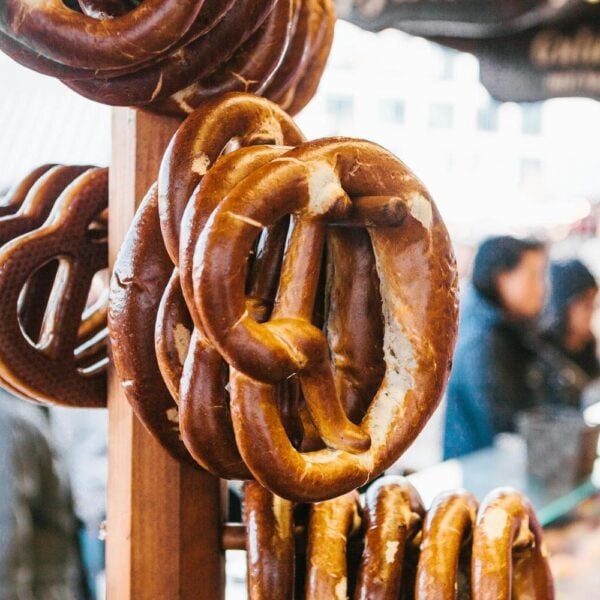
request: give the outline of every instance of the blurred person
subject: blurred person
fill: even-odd
[[[592,328],[592,324],[599,288],[594,276],[579,259],[551,263],[550,269],[550,292],[542,323],[541,345],[535,371],[539,384],[539,398],[541,404],[564,408],[582,409],[582,397],[586,390],[600,375],[600,365],[597,355],[596,341]]]
[[[0,389],[0,513],[0,600],[80,600],[87,597],[77,540],[77,523],[72,504],[69,485],[54,454],[50,438],[49,425],[44,409],[22,401]]]
[[[529,380],[529,370],[535,358],[535,346],[530,326],[543,309],[545,294],[546,252],[543,244],[537,241],[517,239],[509,236],[488,238],[479,247],[474,260],[472,278],[462,299],[458,339],[447,394],[444,439],[444,459],[453,458],[492,445],[497,433],[515,431],[516,414],[533,406],[535,395]]]
[[[108,468],[108,415],[106,409],[82,409],[58,407],[50,407],[50,423],[57,449],[68,474],[73,496],[75,512],[80,522],[79,539],[88,584],[92,597],[96,597],[98,581],[105,569],[105,548],[101,536],[102,524],[106,515],[107,474]]]

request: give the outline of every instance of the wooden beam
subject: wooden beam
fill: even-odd
[[[226,496],[222,493],[223,483],[206,473],[181,465],[169,456],[141,425],[124,396],[115,375],[112,371],[109,375],[109,465],[107,539],[107,596],[109,600],[219,600],[224,597],[224,552],[220,549]],[[109,232],[110,261],[111,267],[139,203],[156,178],[163,153],[179,123],[177,119],[119,107],[113,110],[110,185]]]

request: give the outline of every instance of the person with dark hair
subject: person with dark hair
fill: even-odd
[[[463,298],[457,343],[452,370],[448,386],[444,441],[444,458],[453,458],[492,445],[496,433],[515,430],[516,414],[534,405],[535,395],[529,380],[529,369],[535,358],[535,345],[531,340],[531,324],[543,309],[545,292],[546,251],[542,243],[531,240],[521,240],[506,235],[487,239],[480,245],[474,260],[472,279]]]
[[[581,409],[582,395],[585,389],[592,381],[600,376],[600,365],[596,352],[596,341],[591,325],[599,288],[594,276],[580,260],[569,260],[551,263],[550,272],[550,293],[542,322],[542,340],[535,372],[539,378],[540,404],[558,407]]]

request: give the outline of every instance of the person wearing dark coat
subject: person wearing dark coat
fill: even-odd
[[[515,430],[516,415],[534,404],[535,395],[529,380],[529,369],[535,358],[535,346],[530,324],[540,313],[544,304],[545,288],[546,254],[544,246],[537,241],[521,240],[508,236],[489,238],[481,244],[475,257],[472,278],[461,303],[461,314],[457,344],[447,394],[444,440],[444,458],[449,459],[492,445],[496,433]]]
[[[569,260],[552,263],[550,269],[550,292],[542,323],[541,343],[535,372],[540,381],[539,390],[539,401],[542,405],[555,407],[581,409],[582,394],[587,386],[600,376],[600,365],[597,355],[596,340],[591,327],[598,290],[598,285],[593,275],[580,260]]]

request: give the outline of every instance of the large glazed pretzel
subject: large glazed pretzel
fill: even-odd
[[[122,16],[106,19],[98,19],[78,13],[66,6],[62,0],[5,0],[0,11],[0,30],[46,58],[72,66],[89,69],[112,69],[141,62],[169,49],[191,27],[204,4],[204,0],[191,0],[184,2],[177,0],[145,0]]]
[[[165,221],[160,223],[157,209],[158,195],[154,187],[140,207],[117,259],[111,286],[111,300],[109,323],[115,366],[129,400],[145,425],[172,454],[187,461],[192,461],[180,438],[179,411],[176,401],[179,387],[176,379],[183,368],[182,359],[187,353],[186,342],[178,349],[161,336],[164,344],[161,365],[172,372],[167,376],[173,396],[168,391],[160,372],[155,351],[155,324],[165,289],[172,276],[173,264],[164,250],[160,227],[169,232],[174,261],[179,262],[179,232],[181,216],[192,193],[207,171],[211,160],[215,160],[233,142],[242,145],[264,141],[295,143],[303,141],[302,135],[288,116],[270,102],[248,94],[229,94],[219,102],[208,103],[184,123],[173,139],[163,161],[159,180],[162,184]],[[204,345],[202,331],[193,334],[191,353],[201,353],[204,361],[189,362],[189,369],[207,366],[210,379],[201,381],[215,383],[213,388],[204,387],[202,395],[195,395],[193,389],[186,389],[184,394],[184,425],[191,432],[187,439],[192,449],[196,431],[212,439],[209,428],[199,429],[196,419],[188,420],[197,406],[185,403],[186,398],[215,399],[220,407],[227,401],[219,373],[223,366],[222,360],[214,351],[212,344]],[[221,459],[221,467],[227,463],[229,476],[246,478],[251,476],[237,458],[237,450],[226,435],[220,435],[217,447],[198,446],[197,461],[216,472],[220,467],[215,463],[207,464],[211,452]],[[205,204],[212,210],[211,202],[218,202],[220,198],[202,200],[192,219],[194,227],[201,226],[208,216],[202,212]],[[231,429],[227,414],[212,413],[212,422],[218,433]],[[185,308],[171,304],[170,308],[163,306],[162,315],[173,315],[173,308],[183,315]],[[183,379],[195,387],[200,381],[195,375]],[[179,366],[164,360],[168,352]],[[191,311],[197,328],[202,324]],[[198,203],[192,198],[192,211]],[[175,303],[178,299],[177,293],[171,297]],[[182,280],[186,281],[184,268]],[[175,280],[171,285],[179,287]],[[203,460],[201,452],[207,453]]]
[[[252,600],[288,600],[293,597],[295,561],[295,539],[293,506],[291,502],[275,496],[255,482],[245,482],[244,487],[243,516],[246,528],[247,576],[248,597]]]
[[[237,184],[253,171],[286,151],[286,147],[254,146],[249,148],[241,148],[220,158],[207,173],[188,204],[182,221],[179,277],[189,305],[195,326],[185,363],[173,378],[172,388],[179,388],[180,422],[184,443],[194,458],[213,474],[226,478],[245,479],[251,476],[238,453],[229,414],[228,382],[227,366],[206,336],[193,302],[192,270],[195,241],[218,202]],[[255,256],[251,271],[251,279],[247,305],[259,320],[264,320],[260,313],[268,315],[272,307],[277,274],[287,231],[286,223],[282,223],[264,233],[261,249]],[[157,340],[169,347],[168,335],[160,335],[158,331],[176,331],[179,324],[171,317],[171,324],[165,323],[160,312],[157,318]],[[168,362],[157,352],[165,381],[164,365]],[[182,297],[171,300],[171,306],[182,302]],[[168,306],[167,291],[162,303]],[[170,309],[171,316],[178,311]]]
[[[542,528],[529,501],[518,491],[507,488],[501,488],[492,492],[484,499],[478,513],[473,539],[472,562],[472,600],[509,600],[513,598],[532,598],[538,600],[553,600],[554,594],[553,583],[542,540]]]
[[[95,347],[91,354],[77,350],[84,335],[92,346],[102,347],[102,338],[94,339],[97,329],[95,325],[86,325],[84,314],[91,282],[95,274],[105,268],[107,263],[107,233],[101,214],[107,208],[108,192],[108,173],[106,169],[88,169],[78,177],[61,193],[44,225],[19,237],[4,245],[0,251],[0,315],[0,377],[24,396],[40,401],[72,406],[100,407],[106,405],[104,371],[106,355],[94,361],[98,353]],[[31,276],[54,259],[59,261],[56,279],[50,293],[37,343],[30,339],[21,326],[19,316],[19,302],[22,291]],[[78,171],[62,171],[67,181]],[[44,177],[51,180],[52,172]],[[38,182],[41,189],[44,182]]]
[[[158,366],[154,343],[156,318],[164,291],[172,275],[173,265],[162,242],[159,219],[157,186],[153,185],[141,204],[119,251],[111,279],[108,324],[114,365],[125,394],[138,417],[146,427],[175,458],[194,466],[196,462],[190,457],[180,437],[178,407],[166,386]]]
[[[80,0],[80,12],[64,0],[8,0],[0,10],[0,49],[21,64],[45,74],[57,77],[74,90],[90,99],[108,104],[152,107],[155,111],[188,115],[203,101],[230,91],[254,92],[282,103],[291,112],[300,110],[314,94],[331,46],[335,17],[332,0],[226,0],[218,2],[166,0]]]
[[[179,260],[179,231],[183,213],[194,190],[208,170],[229,145],[246,146],[260,144],[287,145],[294,146],[304,141],[302,134],[288,115],[271,102],[249,94],[230,93],[220,98],[206,102],[186,120],[176,133],[166,151],[161,165],[158,182],[161,227],[165,244],[173,262],[177,264]]]
[[[425,511],[419,494],[409,482],[400,477],[386,477],[374,483],[367,491],[364,516],[365,524],[365,544],[361,560],[356,590],[354,596],[355,600],[369,600],[373,598],[380,600],[397,600],[401,596],[403,569],[406,547],[420,529]]]
[[[415,591],[415,600],[454,600],[457,596],[457,592],[466,582],[460,581],[460,568],[464,553],[470,561],[470,546],[472,542],[478,503],[472,494],[463,490],[459,490],[441,494],[435,498],[427,514],[423,528]]]
[[[233,421],[238,447],[251,472],[263,485],[277,494],[297,501],[316,501],[333,497],[365,483],[391,464],[413,440],[437,405],[447,377],[455,335],[457,314],[455,265],[448,234],[425,188],[400,161],[373,143],[336,138],[306,144],[251,174],[226,197],[213,213],[198,242],[194,262],[195,303],[209,338],[236,372],[231,384]],[[400,226],[369,227],[381,288],[384,333],[383,350],[386,374],[359,427],[343,421],[325,334],[310,324],[315,266],[319,264],[326,219],[354,218],[362,210],[366,221],[385,218],[387,208],[393,212],[401,205],[407,215]],[[259,231],[291,213],[298,216],[286,254],[276,308],[270,321],[260,325],[246,311],[244,292],[244,262]],[[292,446],[277,412],[277,384],[297,372],[318,433],[331,447],[315,452],[299,452]],[[303,294],[286,292],[295,288]]]
[[[101,78],[64,80],[68,86],[84,96],[110,105],[147,105],[164,99],[189,85],[195,80],[208,76],[224,66],[240,46],[245,43],[263,23],[279,0],[236,0],[231,9],[202,35],[195,37],[178,50],[137,70],[112,77],[108,81]],[[186,113],[192,110],[179,107],[179,113]]]

